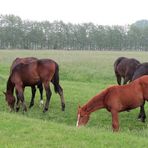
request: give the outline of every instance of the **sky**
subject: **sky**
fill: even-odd
[[[144,19],[148,19],[148,0],[1,0],[0,3],[0,15],[12,14],[21,17],[21,19],[25,20],[42,21],[48,21],[52,22],[56,20],[56,21],[60,21],[60,20],[66,23],[75,23],[73,24],[82,23],[87,23],[91,22],[95,24],[102,25],[126,25],[131,24],[138,20]]]

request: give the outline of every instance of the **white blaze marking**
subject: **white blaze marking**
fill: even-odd
[[[76,122],[76,127],[78,127],[79,120],[80,118],[80,114],[78,114],[77,123]]]

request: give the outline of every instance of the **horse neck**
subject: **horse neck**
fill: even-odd
[[[7,84],[7,93],[12,94],[13,94],[14,90],[14,83],[12,83],[11,79],[11,75],[8,79]]]
[[[106,90],[104,91],[99,94],[95,96],[87,103],[82,107],[83,110],[89,114],[95,111],[100,109],[105,108],[104,101],[106,95],[108,91]]]

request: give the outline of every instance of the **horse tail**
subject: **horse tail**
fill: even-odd
[[[54,75],[51,81],[53,83],[54,87],[54,89],[56,93],[59,92],[61,87],[60,88],[59,81],[59,67],[57,63],[54,64],[56,64],[55,71]]]
[[[115,61],[114,65],[114,69],[116,72],[116,69],[119,63],[124,59],[126,58],[124,57],[120,57]]]

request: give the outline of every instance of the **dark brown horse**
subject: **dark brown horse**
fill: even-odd
[[[140,63],[139,61],[133,58],[119,57],[114,63],[114,71],[116,76],[117,82],[120,86],[121,84],[121,80],[123,77],[124,82],[123,80],[123,84],[125,84],[129,81],[131,82],[133,75],[137,67]]]
[[[142,63],[138,65],[136,69],[132,78],[132,82],[133,81],[138,78],[144,75],[148,75],[148,62],[144,62],[146,63]]]
[[[136,71],[140,64],[141,63],[137,60],[133,58],[120,57],[115,61],[114,66],[114,70],[117,80],[118,84],[121,85],[121,78],[125,79],[124,80],[123,84],[125,84],[129,81],[130,82],[136,79],[137,77],[138,79],[142,73],[142,71],[137,72],[136,76],[135,74],[135,70]],[[144,111],[144,107],[145,101],[140,108],[140,114],[139,112],[138,119],[139,119],[143,122],[145,122],[146,115],[145,115]],[[141,74],[137,74],[140,72]],[[133,77],[134,75],[134,79]]]
[[[15,67],[16,66],[21,63],[24,64],[28,64],[37,60],[39,60],[37,58],[33,57],[28,57],[24,58],[16,58],[13,62],[10,68],[10,74]],[[30,103],[29,108],[30,108],[34,105],[34,101],[36,90],[36,86],[34,85],[32,85],[31,88],[32,94]],[[38,83],[37,86],[39,90],[40,92],[40,104],[43,105],[43,88],[42,83]]]
[[[148,63],[147,62],[139,64],[135,72],[134,73],[133,78],[132,76],[132,81],[133,81],[142,76],[147,75],[148,75]],[[146,117],[144,109],[144,106],[145,102],[144,102],[140,109],[140,112],[138,118],[142,121],[144,122]]]
[[[138,107],[142,105],[145,100],[148,100],[148,76],[143,76],[130,83],[129,84],[120,86],[121,85],[112,86],[106,89],[92,98],[83,106],[78,108],[77,119],[77,127],[82,126],[80,125],[85,125],[88,121],[91,113],[99,109],[106,108],[112,115],[112,125],[113,131],[118,131],[119,129],[119,120],[118,113],[124,111],[130,110]]]
[[[5,94],[6,96],[6,100],[11,109],[14,109],[15,101],[15,97],[13,96],[14,86],[16,90],[17,101],[16,105],[16,109],[18,112],[19,108],[19,100],[21,100],[23,108],[23,111],[27,111],[27,108],[25,103],[24,94],[24,90],[25,86],[31,86],[36,85],[41,82],[43,83],[46,93],[46,101],[45,106],[43,112],[46,112],[48,109],[49,104],[50,100],[52,94],[50,88],[50,82],[52,82],[54,86],[55,92],[56,92],[60,95],[61,101],[62,111],[64,111],[65,107],[65,103],[64,98],[63,91],[59,83],[59,68],[58,64],[54,61],[50,59],[40,59],[28,64],[23,64],[21,63],[14,67],[14,68],[8,79],[7,84],[7,89]]]

